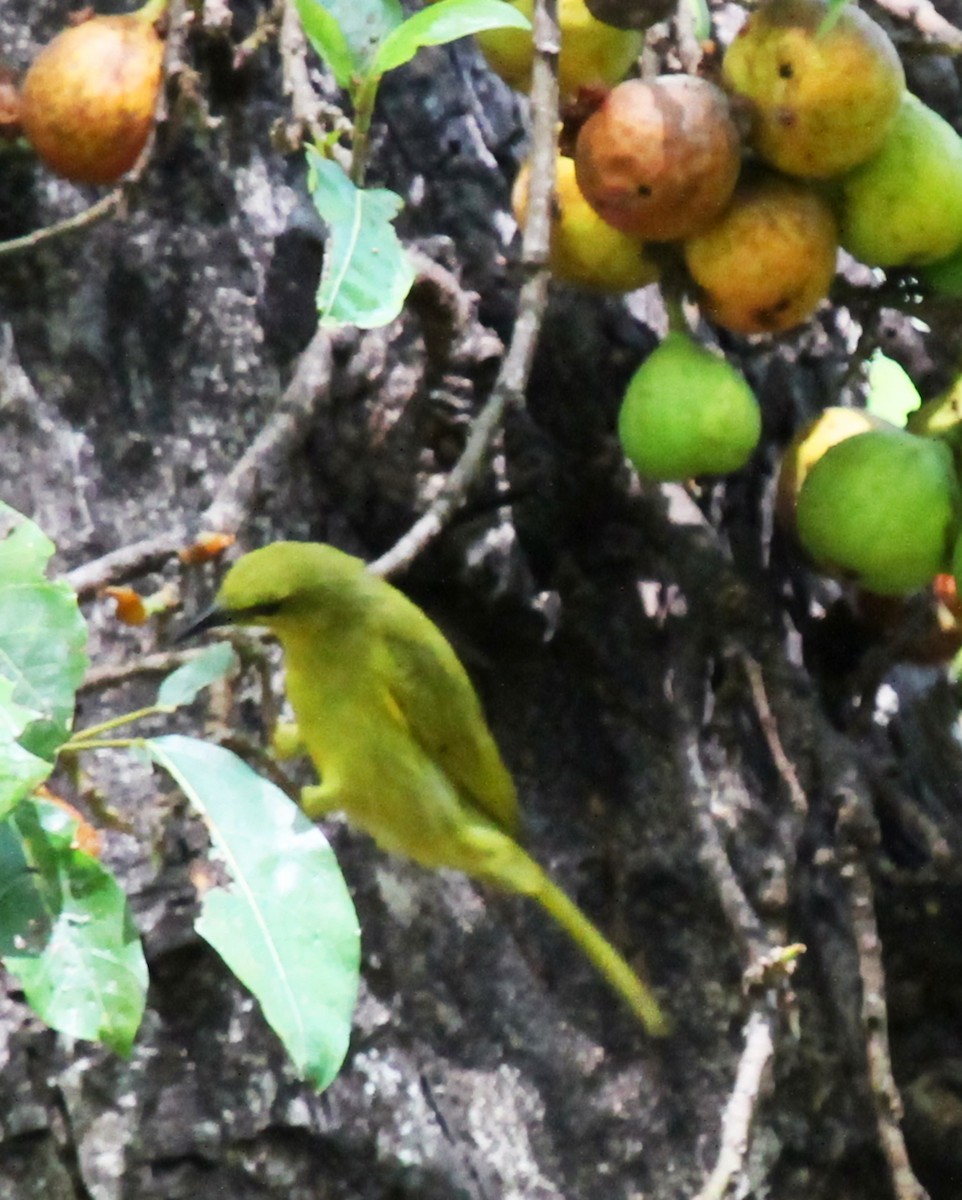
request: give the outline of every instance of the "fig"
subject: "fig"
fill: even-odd
[[[840,240],[845,249],[866,265],[887,267],[932,263],[948,257],[962,245],[962,141],[950,124],[911,93],[905,93],[894,124],[878,153],[839,181]]]
[[[754,120],[751,141],[762,159],[785,173],[807,178],[828,178],[843,173],[871,156],[881,145],[895,117],[905,85],[904,72],[897,51],[883,29],[855,5],[833,6],[832,23],[822,31],[830,10],[826,0],[769,0],[748,17],[724,55],[722,76],[729,87],[752,102]]]
[[[778,475],[775,502],[775,518],[787,532],[794,532],[798,496],[810,470],[831,447],[848,438],[872,429],[896,429],[896,426],[865,410],[833,406],[826,409],[815,419],[802,428],[794,437],[783,454]]]
[[[618,419],[618,431],[623,451],[641,475],[657,480],[684,480],[697,475],[729,473],[743,466],[757,446],[762,428],[759,404],[747,381],[728,362],[696,344],[685,334],[671,332],[640,366],[628,384]]]
[[[573,98],[581,88],[608,87],[624,78],[639,57],[644,37],[639,31],[616,28],[599,21],[591,14],[583,0],[559,0],[557,10],[561,39],[558,73],[559,88],[562,100]],[[502,27],[475,35],[477,44],[491,69],[513,88],[526,92],[530,89],[533,54],[532,32]],[[511,0],[515,7],[530,19],[534,12],[534,0]]]
[[[683,249],[688,271],[701,290],[702,306],[716,323],[731,331],[744,334],[779,333],[804,323],[828,292],[835,271],[837,254],[837,225],[829,203],[805,183],[767,174],[743,180],[726,212],[710,229],[685,241]]]
[[[959,523],[960,494],[951,452],[945,444],[897,429],[866,431],[832,446],[810,470],[798,496],[796,515],[798,539],[822,570],[851,579],[865,589],[883,595],[907,594],[927,585],[948,565]]]
[[[151,131],[162,72],[163,42],[152,24],[165,5],[152,2],[133,14],[95,16],[58,34],[37,56],[27,73],[23,84],[21,117],[24,131],[40,158],[56,173],[77,183],[106,184],[115,182],[134,165]]]
[[[677,240],[709,227],[725,209],[735,189],[741,163],[740,139],[726,95],[712,83],[691,75],[660,76],[650,81],[630,80],[616,86],[579,131],[575,151],[576,177],[584,196],[606,222],[625,233],[655,241]]]
[[[612,292],[631,291],[656,281],[659,275],[658,269],[645,255],[641,240],[624,234],[608,225],[585,200],[576,182],[574,162],[571,158],[559,155],[555,167],[555,185],[552,205],[549,262],[552,273],[560,281],[591,289]],[[530,164],[526,163],[521,168],[512,193],[513,209],[519,224],[523,224],[527,213]]]

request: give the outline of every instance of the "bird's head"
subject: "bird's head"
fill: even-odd
[[[221,585],[212,608],[189,627],[181,637],[187,637],[207,629],[227,624],[262,625],[280,633],[309,619],[327,616],[336,618],[359,606],[367,581],[371,580],[362,561],[323,543],[277,542],[245,554],[230,568]]]

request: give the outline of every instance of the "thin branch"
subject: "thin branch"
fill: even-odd
[[[743,1165],[748,1152],[751,1128],[766,1072],[774,1054],[773,1026],[775,1017],[769,1006],[757,1007],[749,1016],[744,1033],[745,1042],[734,1084],[722,1117],[718,1158],[710,1176],[694,1200],[722,1200]]]
[[[295,373],[268,422],[219,487],[214,499],[201,518],[201,527],[234,534],[241,525],[266,480],[277,481],[287,469],[292,449],[304,441],[320,402],[328,396],[333,366],[333,335],[329,329],[320,328],[299,358]]]
[[[78,689],[78,693],[87,693],[120,686],[138,678],[168,674],[188,662],[206,652],[206,648],[194,648],[186,650],[163,652],[147,655],[131,661],[120,664],[108,664],[89,670]]]
[[[951,54],[962,54],[962,32],[938,12],[931,0],[876,0],[880,7],[898,20],[905,21],[912,25],[924,36],[937,42],[942,53]]]
[[[531,95],[533,115],[529,208],[522,241],[521,264],[528,274],[519,294],[518,313],[509,345],[490,396],[474,422],[464,450],[437,499],[392,548],[369,566],[374,574],[391,575],[410,563],[439,533],[470,492],[484,468],[508,406],[522,405],[547,302],[549,272],[546,265],[550,233],[550,208],[553,189],[558,105],[557,63],[560,41],[555,0],[537,0],[534,16],[534,58]]]
[[[878,930],[871,879],[866,864],[866,842],[877,839],[874,819],[857,793],[847,792],[839,814],[839,834],[844,860],[841,873],[848,886],[851,917],[862,985],[861,1022],[880,1145],[888,1167],[896,1200],[930,1200],[913,1172],[900,1125],[903,1114],[901,1097],[893,1075],[888,1034],[888,1021],[881,939]]]
[[[300,357],[296,371],[267,424],[221,484],[211,504],[199,518],[198,527],[204,531],[237,532],[251,506],[268,481],[274,482],[283,475],[293,448],[303,441],[319,404],[328,393],[331,375],[333,339],[329,330],[319,330]],[[115,550],[70,572],[66,580],[82,599],[88,599],[103,587],[160,569],[190,539],[186,529],[175,530]]]

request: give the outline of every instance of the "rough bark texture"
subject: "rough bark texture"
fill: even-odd
[[[957,1196],[962,1179],[962,1031],[960,752],[956,692],[937,669],[901,665],[855,620],[836,586],[814,577],[769,530],[771,478],[778,451],[802,419],[846,392],[852,320],[833,308],[783,344],[740,349],[765,407],[766,445],[744,473],[699,495],[633,484],[612,433],[621,386],[656,339],[621,303],[555,291],[525,413],[512,413],[491,470],[450,529],[401,582],[452,633],[470,665],[520,790],[532,851],[654,980],[677,1029],[663,1044],[650,1041],[534,907],[383,856],[337,821],[330,826],[362,918],[365,972],[351,1053],[341,1078],[320,1098],[299,1082],[251,1000],[193,933],[189,868],[205,839],[166,785],[121,760],[99,760],[92,777],[123,819],[106,852],[130,890],[149,953],[152,981],[147,1018],[129,1063],[44,1030],[8,982],[0,1011],[0,1200],[174,1200],[179,1197],[394,1200],[667,1200],[695,1195],[713,1165],[747,1019],[741,972],[767,949],[799,941],[808,946],[791,986],[761,992],[776,1044],[734,1196],[866,1200],[895,1194],[880,1132],[863,977],[875,954],[872,894],[882,943],[895,1079],[906,1098],[909,1151],[934,1200]],[[272,44],[234,71],[227,39],[198,31],[187,47],[208,114],[177,105],[126,214],[0,262],[0,497],[30,515],[58,542],[63,569],[195,520],[271,412],[312,332],[323,232],[306,196],[302,159],[273,149],[271,127],[288,116]],[[516,287],[507,191],[523,145],[522,106],[465,45],[426,52],[384,85],[371,177],[409,196],[402,232],[479,294],[471,338],[448,346],[435,292],[423,287],[391,330],[346,339],[338,351],[332,391],[304,444],[240,529],[245,547],[279,536],[324,539],[371,558],[389,547],[437,489],[492,378],[494,338],[509,336]],[[0,236],[13,237],[76,211],[83,197],[16,150],[0,160]],[[937,352],[900,316],[856,295],[852,307],[868,338],[885,336],[930,391],[959,353],[952,320]],[[0,48],[20,68],[67,15],[63,3],[6,0],[0,11]],[[88,604],[95,665],[143,654],[151,635],[117,628],[104,601]],[[960,116],[957,74],[943,59],[916,83],[951,117]],[[150,683],[85,697],[79,722],[138,703]],[[234,4],[234,41],[250,32],[260,6]]]

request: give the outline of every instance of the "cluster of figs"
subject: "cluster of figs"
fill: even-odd
[[[723,55],[718,83],[684,73],[618,82],[638,47],[638,32],[603,26],[579,0],[559,0],[561,91],[569,102],[594,93],[597,102],[557,163],[550,263],[557,279],[607,292],[637,288],[657,280],[667,264],[715,325],[740,335],[779,334],[805,322],[829,292],[840,246],[866,265],[948,275],[962,271],[962,140],[943,118],[906,90],[902,63],[886,31],[857,7],[818,0],[765,0],[748,16]],[[819,568],[881,595],[905,595],[962,565],[960,491],[952,438],[892,425],[862,410],[831,409],[793,441],[781,465],[777,513]],[[617,424],[623,448],[641,475],[657,481],[736,471],[748,461],[761,435],[760,411],[751,387],[733,366],[677,328],[642,364],[628,385]],[[515,86],[523,86],[531,63],[522,53],[524,35],[511,31],[506,54],[503,32],[485,34],[482,46],[490,64]],[[524,217],[529,172],[523,167],[514,194],[516,216]]]
[[[860,9],[826,0],[761,0],[724,53],[718,83],[684,73],[624,81],[641,53],[643,32],[598,20],[595,11],[620,11],[614,0],[559,0],[559,83],[566,111],[579,113],[556,165],[550,260],[557,279],[590,288],[624,293],[657,281],[665,269],[681,274],[707,316],[723,329],[746,335],[782,333],[804,322],[829,292],[840,246],[870,266],[909,268],[932,282],[962,278],[962,140],[940,116],[907,91],[900,59],[885,31]],[[919,418],[900,429],[862,411],[830,409],[789,447],[780,472],[778,514],[819,566],[879,594],[900,595],[925,586],[944,571],[962,573],[961,504],[955,444],[962,421]],[[168,0],[151,0],[131,14],[87,17],[58,35],[35,59],[15,97],[0,96],[4,132],[22,130],[46,164],[71,181],[95,184],[113,183],[135,164],[149,137],[162,78],[163,40],[158,31]],[[658,481],[737,471],[750,459],[762,432],[759,405],[746,380],[724,359],[675,329],[642,364],[628,385],[617,425],[625,452],[641,474]],[[531,84],[531,33],[501,29],[477,35],[490,67],[522,91]],[[514,190],[515,213],[524,218],[529,171],[523,167]],[[531,16],[534,0],[512,0]]]

